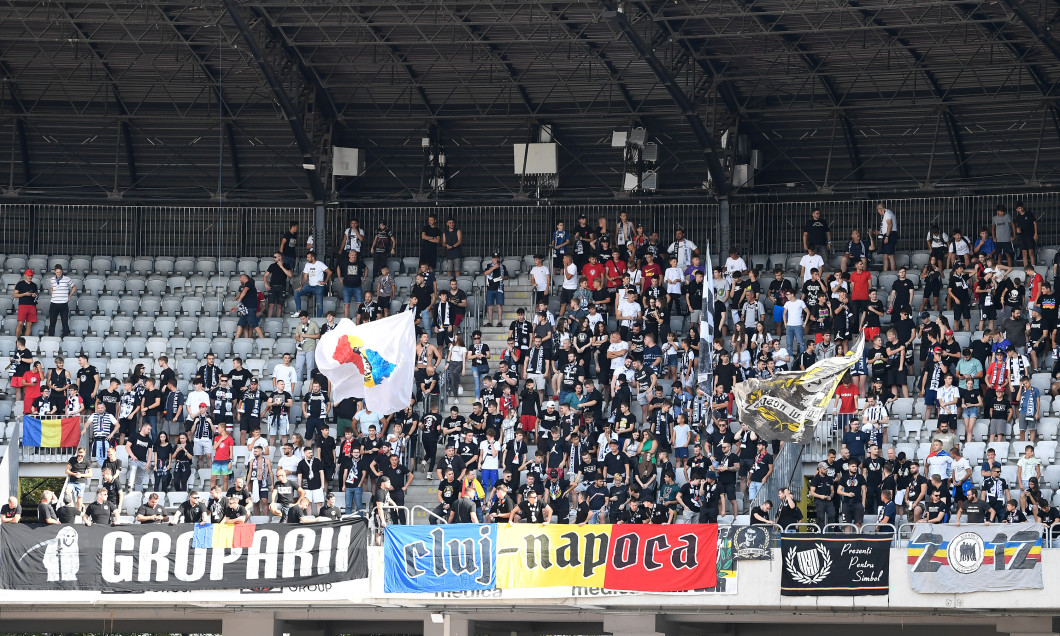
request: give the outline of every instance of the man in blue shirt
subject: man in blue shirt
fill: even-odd
[[[850,431],[844,434],[842,442],[844,447],[849,451],[851,459],[855,459],[860,463],[865,459],[866,451],[869,441],[869,434],[864,431],[860,430],[860,422],[855,420],[850,423]]]

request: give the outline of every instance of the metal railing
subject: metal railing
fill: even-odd
[[[0,205],[0,249],[10,253],[83,253],[134,256],[180,255],[234,258],[272,254],[292,220],[300,223],[299,245],[303,248],[314,222],[314,209],[308,205],[274,206],[87,205],[12,203]],[[418,255],[421,231],[428,213],[436,214],[440,228],[452,217],[463,233],[462,256],[484,257],[496,250],[507,256],[547,252],[556,221],[564,221],[571,232],[579,215],[585,214],[594,228],[602,216],[613,234],[619,211],[626,211],[633,222],[642,224],[647,234],[655,230],[667,246],[678,226],[694,243],[719,245],[718,205],[711,203],[625,203],[544,205],[528,205],[497,204],[449,206],[345,207],[328,210],[323,234],[328,243],[314,246],[329,262],[338,249],[338,239],[353,217],[358,219],[365,236],[362,254],[369,250],[378,222],[385,220],[396,236],[398,257]],[[974,238],[979,227],[988,226],[997,204],[1004,204],[1012,214],[1018,200],[1038,216],[1039,245],[1060,243],[1060,216],[1044,213],[1060,207],[1060,192],[1028,192],[996,195],[807,199],[792,201],[734,201],[730,206],[731,244],[744,253],[802,252],[802,227],[813,207],[819,207],[831,225],[834,248],[841,249],[854,229],[875,231],[880,225],[877,202],[896,212],[899,232],[898,250],[923,249],[928,228],[936,222],[947,234],[956,226]],[[76,251],[71,247],[70,236],[80,236]],[[194,242],[181,241],[187,235],[198,237]]]
[[[820,533],[821,529],[818,524],[810,522],[801,522],[790,524],[782,531],[787,532],[797,532],[816,533]]]
[[[823,533],[828,533],[832,532],[837,533],[852,534],[858,534],[860,530],[856,524],[852,523],[843,523],[832,523],[826,524],[823,528]]]
[[[85,425],[91,415],[78,415],[81,432],[78,445],[71,447],[42,447],[26,446],[22,444],[22,428],[23,422],[22,417],[17,417],[17,438],[19,442],[19,458],[21,462],[39,463],[44,462],[65,461],[76,452],[78,447],[84,447],[88,452],[88,459],[92,461],[91,436],[91,430]],[[37,415],[27,413],[27,415],[41,419],[64,419],[72,416],[57,415],[43,418]]]
[[[442,517],[436,514],[431,510],[424,506],[420,505],[416,505],[411,508],[413,515],[410,516],[409,521],[409,525],[415,525],[415,513],[418,511],[422,511],[428,519],[432,518],[436,520],[441,524],[448,524],[448,521]]]

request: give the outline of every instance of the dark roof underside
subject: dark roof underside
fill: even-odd
[[[521,190],[511,146],[548,124],[561,148],[556,198],[612,198],[620,188],[624,157],[611,143],[612,131],[642,126],[659,147],[657,196],[686,197],[707,193],[709,145],[727,162],[721,134],[734,129],[762,159],[753,187],[736,188],[737,195],[795,189],[804,191],[963,186],[983,189],[1049,185],[1060,166],[1060,45],[1047,30],[1058,21],[1055,2],[1015,0],[964,2],[934,0],[655,0],[646,2],[487,0],[412,2],[216,0],[199,4],[105,1],[72,2],[4,0],[0,5],[0,181],[5,194],[32,197],[208,199],[220,192],[231,199],[294,201],[314,199],[312,178],[330,193],[327,150],[332,144],[364,148],[368,162],[365,176],[335,181],[340,199],[511,198]],[[431,135],[445,152],[445,193],[432,192],[420,139]],[[653,67],[622,28],[623,21],[662,65]],[[696,118],[711,135],[707,143],[695,134]],[[676,90],[692,108],[684,113]]]

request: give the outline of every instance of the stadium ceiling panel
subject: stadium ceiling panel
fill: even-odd
[[[733,194],[1048,186],[1060,164],[1060,44],[1049,31],[1060,21],[1055,2],[1016,0],[961,2],[945,0],[570,0],[559,2],[504,0],[377,2],[354,0],[229,0],[199,3],[3,0],[0,4],[0,126],[3,195],[17,197],[242,200],[268,201],[511,197],[526,193],[513,169],[513,144],[550,137],[559,147],[559,174],[547,194],[577,201],[623,196],[624,153],[611,145],[612,132],[642,128],[658,148],[656,197],[684,198],[723,193],[733,165],[751,163],[754,181],[733,188]],[[331,147],[360,147],[368,157],[364,176],[330,179]],[[445,155],[445,191],[424,178],[432,156]]]

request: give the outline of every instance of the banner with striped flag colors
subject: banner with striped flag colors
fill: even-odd
[[[65,447],[75,447],[79,445],[81,436],[80,417],[48,418],[43,419],[32,416],[26,415],[23,417],[22,432],[22,445],[28,447],[46,447],[50,448]]]

